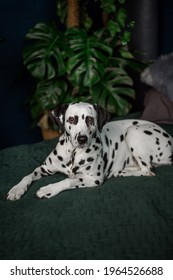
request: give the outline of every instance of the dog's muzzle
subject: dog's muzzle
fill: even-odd
[[[88,137],[85,135],[79,135],[77,138],[77,140],[80,146],[81,145],[85,145],[88,141]]]

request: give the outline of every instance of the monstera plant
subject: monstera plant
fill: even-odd
[[[89,16],[87,6],[88,1],[74,0],[57,0],[57,15],[64,25],[63,31],[57,28],[56,24],[39,23],[26,34],[27,44],[24,50],[24,63],[36,81],[36,88],[30,100],[31,111],[34,120],[37,122],[42,115],[48,115],[49,111],[57,105],[64,102],[84,101],[97,103],[111,112],[119,116],[126,115],[131,108],[132,101],[135,97],[135,93],[133,87],[133,82],[128,72],[129,67],[139,71],[139,65],[135,60],[133,55],[128,48],[133,22],[127,23],[127,14],[124,6],[125,0],[101,0],[98,2],[102,11],[103,23],[102,27],[97,30],[93,29],[93,19]]]

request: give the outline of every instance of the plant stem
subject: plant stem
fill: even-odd
[[[78,0],[68,0],[68,8],[67,23],[67,27],[69,28],[74,27],[78,27],[79,25],[79,5]]]

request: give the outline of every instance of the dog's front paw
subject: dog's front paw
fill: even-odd
[[[12,188],[10,190],[7,195],[7,200],[16,201],[14,200],[19,200],[24,193],[26,192],[27,188],[24,187],[20,185],[17,185]]]
[[[37,191],[36,196],[39,198],[49,198],[55,195],[52,190],[52,189],[51,185],[47,185],[49,186],[42,187]]]

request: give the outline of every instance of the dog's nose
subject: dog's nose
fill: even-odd
[[[88,140],[88,137],[85,135],[79,135],[77,139],[78,143],[81,145],[86,144]]]

